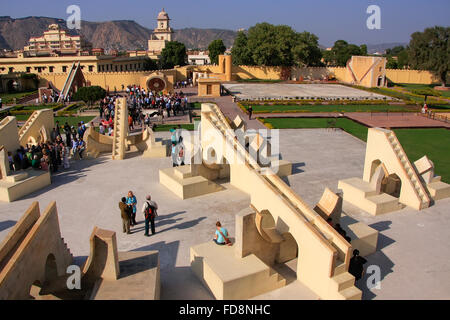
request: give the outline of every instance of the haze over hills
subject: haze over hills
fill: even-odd
[[[147,50],[147,42],[153,30],[143,27],[134,21],[128,20],[117,20],[119,21],[97,22],[82,21],[82,31],[68,30],[69,34],[81,34],[97,48],[124,50]],[[65,20],[56,18],[46,17],[28,17],[16,19],[6,16],[0,18],[0,49],[16,50],[21,49],[26,45],[30,37],[34,37],[41,36],[47,29],[50,24],[59,24],[63,29],[67,30],[66,24]],[[227,48],[231,47],[238,32],[232,30],[216,29],[185,28],[176,30],[175,29],[174,40],[184,43],[188,49],[198,48],[199,49],[206,49],[210,42],[219,38],[223,40]],[[368,49],[369,53],[382,52],[386,49],[399,45],[406,45],[406,43],[387,43],[389,44],[368,45]]]

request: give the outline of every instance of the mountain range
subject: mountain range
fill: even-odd
[[[97,48],[124,50],[147,49],[147,43],[153,31],[140,25],[134,21],[124,20],[101,22],[96,22],[82,21],[80,32],[73,30],[67,30],[66,24],[65,20],[61,19],[45,17],[28,17],[16,19],[6,16],[0,17],[0,49],[15,50],[21,49],[27,44],[30,37],[34,37],[41,36],[47,29],[50,24],[58,24],[70,34],[75,35],[81,34]],[[203,49],[207,48],[210,42],[216,39],[222,39],[227,47],[231,47],[237,32],[231,30],[213,29],[186,28],[175,30],[174,40],[184,43],[188,49]]]
[[[15,50],[22,49],[27,44],[30,37],[34,37],[41,36],[47,29],[50,24],[58,24],[70,34],[75,35],[81,34],[92,43],[94,48],[115,49],[120,51],[125,50],[147,50],[147,42],[153,30],[144,27],[134,21],[128,20],[122,20],[102,22],[96,22],[82,21],[82,27],[80,33],[76,30],[67,30],[66,21],[62,19],[46,17],[28,17],[15,19],[8,16],[0,17],[0,49]],[[238,32],[232,30],[216,29],[185,28],[176,30],[175,29],[174,40],[184,43],[188,49],[206,49],[211,41],[218,39],[222,39],[227,49],[231,47]],[[406,43],[390,43],[386,44],[368,45],[368,53],[383,52],[387,49],[399,45],[406,45]]]

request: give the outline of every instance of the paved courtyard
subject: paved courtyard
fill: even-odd
[[[161,269],[161,299],[213,299],[213,297],[194,276],[189,267],[189,247],[212,240],[215,222],[220,219],[234,236],[234,215],[250,204],[250,197],[225,183],[226,191],[182,201],[159,183],[158,169],[171,167],[171,159],[143,159],[139,156],[121,161],[112,161],[108,155],[95,160],[84,160],[72,163],[71,170],[56,175],[52,185],[19,201],[11,203],[0,203],[0,241],[4,239],[11,228],[33,201],[39,201],[42,212],[53,199],[57,202],[62,235],[76,258],[76,262],[81,264],[89,254],[89,237],[94,226],[116,231],[119,250],[159,250]],[[378,252],[368,257],[369,264],[380,265],[382,275],[381,290],[368,290],[362,281],[357,284],[364,292],[362,299],[450,299],[450,198],[428,209],[418,212],[408,209],[374,218],[347,204],[343,208],[349,216],[362,221],[380,231]],[[362,177],[365,143],[344,132],[321,129],[301,129],[297,130],[280,130],[280,149],[284,159],[292,161],[294,174],[286,180],[299,195],[312,206],[319,200],[326,186],[337,192],[337,180],[357,176]],[[150,238],[144,237],[142,215],[137,213],[139,225],[134,228],[132,235],[122,234],[118,202],[130,190],[136,191],[139,212],[145,196],[149,192],[160,207],[156,227],[158,233]],[[274,292],[263,297],[269,299],[278,297]],[[169,137],[168,133],[157,133],[158,137]]]
[[[231,83],[229,84],[223,84],[224,87],[240,99],[259,99],[263,98],[270,99],[312,99],[316,98],[329,99],[334,99],[338,98],[345,99],[351,99],[355,98],[360,99],[381,99],[385,98],[389,100],[392,98],[362,90],[356,89],[342,85],[334,84],[284,84],[280,83],[272,84],[253,84]]]

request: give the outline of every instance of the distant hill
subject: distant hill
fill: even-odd
[[[396,42],[394,43],[387,43],[372,45],[374,44],[368,45],[367,44],[368,52],[369,54],[380,53],[385,53],[386,49],[389,49],[398,46],[402,46],[406,47],[409,43]]]
[[[109,49],[126,50],[147,49],[147,42],[152,32],[153,31],[140,25],[134,21],[126,20],[118,20],[120,21],[94,22],[83,21],[80,34],[85,36],[87,40],[91,42],[94,47]],[[79,34],[76,30],[67,30],[65,20],[61,19],[46,17],[27,17],[18,19],[14,19],[10,17],[0,17],[0,49],[16,50],[21,49],[26,45],[30,37],[41,36],[47,29],[50,24],[57,24],[73,35]],[[185,29],[175,30],[174,39],[185,44],[188,49],[191,48],[206,49],[210,42],[221,37],[227,47],[231,47],[237,34],[235,31],[218,29],[207,29],[187,28]]]
[[[237,36],[237,31],[218,29],[208,29],[188,28],[184,28],[186,29],[175,30],[174,39],[185,44],[187,48],[191,48],[206,49],[213,40],[218,39],[222,39],[226,47],[229,48],[233,45],[235,37]]]

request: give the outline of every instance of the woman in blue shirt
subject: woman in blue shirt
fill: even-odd
[[[213,240],[216,244],[221,245],[231,245],[231,243],[229,239],[228,238],[228,231],[224,228],[222,227],[220,222],[217,222],[216,224],[216,228],[215,237]]]
[[[131,226],[135,226],[137,224],[135,219],[136,217],[136,210],[137,200],[132,191],[128,191],[128,196],[126,200],[126,204],[131,207],[132,207],[132,215],[130,221]]]

